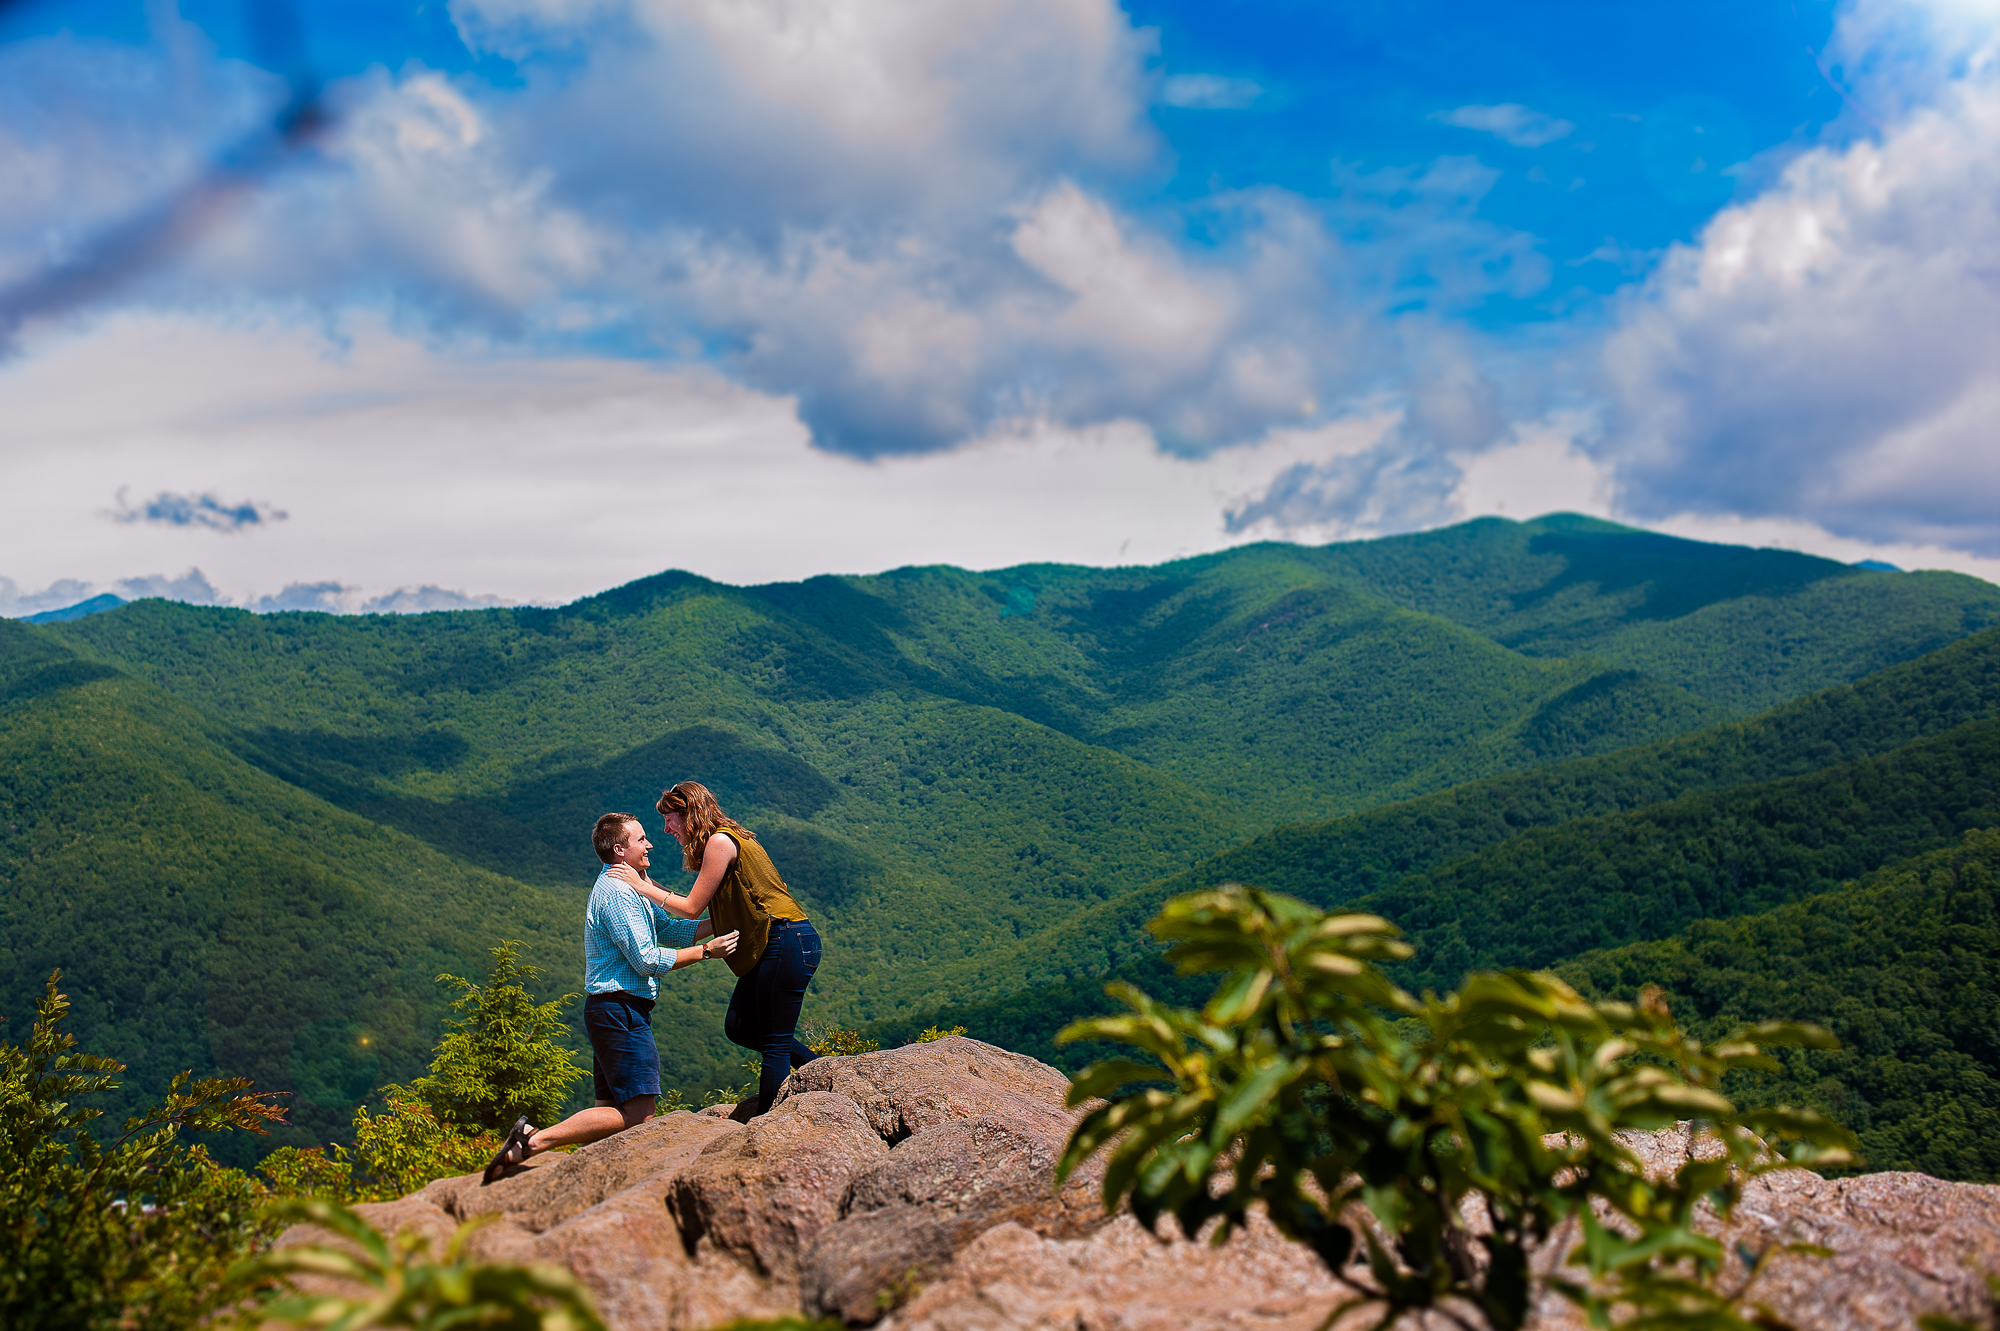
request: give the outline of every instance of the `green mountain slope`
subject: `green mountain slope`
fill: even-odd
[[[124,1101],[110,1107],[113,1122],[183,1068],[224,1069],[292,1093],[289,1140],[306,1145],[342,1131],[355,1101],[382,1081],[410,1076],[426,1064],[441,1008],[432,980],[440,970],[478,974],[486,948],[503,936],[523,939],[527,957],[564,981],[575,968],[571,935],[581,893],[554,893],[466,866],[407,836],[347,814],[242,763],[217,738],[215,725],[150,686],[77,662],[45,661],[23,678],[17,660],[0,714],[0,1009],[17,1038],[45,976],[59,966],[89,1047],[130,1065]]]
[[[1564,831],[1584,819],[1640,815],[1707,792],[1725,792],[1719,810],[1736,797],[1755,798],[1753,784],[1854,765],[2000,712],[2000,631],[1988,631],[1923,658],[1782,706],[1758,718],[1616,753],[1473,783],[1340,819],[1280,828],[1180,872],[1085,909],[1034,937],[938,975],[939,990],[968,1002],[995,999],[1024,984],[1054,984],[1105,973],[1149,954],[1141,927],[1171,894],[1239,880],[1326,905],[1363,902],[1412,928],[1423,927],[1396,912],[1420,910],[1440,871],[1477,880],[1503,845],[1534,846],[1544,867],[1583,847]],[[1973,740],[1965,761],[1978,761],[1980,740]],[[1877,858],[1831,880],[1883,863]],[[1973,787],[1969,807],[1984,807]],[[1959,819],[1963,807],[1938,816]]]
[[[2000,825],[2000,718],[1988,718],[1870,759],[1802,776],[1695,795],[1627,813],[1588,818],[1530,832],[1358,899],[1357,905],[1399,921],[1419,950],[1408,968],[1412,985],[1451,986],[1468,968],[1539,968],[1581,951],[1670,934],[1698,919],[1754,912],[1819,891],[1892,862],[1946,843],[1969,829]]]
[[[982,574],[935,568],[738,590],[670,573],[555,611],[507,611],[362,620],[135,607],[63,627],[72,642],[282,746],[308,735],[409,744],[429,730],[448,730],[467,745],[448,770],[375,772],[362,784],[391,794],[491,796],[512,783],[636,748],[638,739],[709,724],[793,753],[835,782],[855,756],[877,771],[896,755],[802,751],[840,731],[865,744],[871,724],[845,715],[862,700],[930,698],[992,708],[1136,760],[1243,809],[1249,824],[1291,822],[1704,727],[1750,696],[1786,696],[1850,679],[2000,621],[2000,590],[1966,577],[1864,573],[1810,557],[1712,546],[1554,518],[1538,525],[1485,521],[1422,536],[1318,549],[1262,545],[1145,570],[1034,566]],[[1519,603],[1547,633],[1566,623],[1589,656],[1557,658],[1496,608]],[[1682,648],[1646,656],[1626,639],[1652,631],[1681,633]]]
[[[301,875],[339,885],[335,950],[356,987],[318,1002],[326,1021],[360,1019],[398,1031],[389,1069],[436,1030],[427,948],[463,971],[494,937],[529,936],[552,993],[576,988],[580,899],[597,867],[584,838],[599,811],[647,812],[661,785],[695,775],[763,836],[829,940],[813,1010],[824,1020],[892,1022],[1061,976],[1102,978],[1103,951],[1047,949],[1092,934],[1126,947],[1149,885],[1212,873],[1224,852],[1288,864],[1307,839],[1352,862],[1357,894],[1536,826],[1854,760],[1945,729],[1992,705],[1983,664],[1939,687],[1920,674],[1819,699],[1761,729],[1712,728],[1753,701],[1840,683],[2000,620],[2000,591],[1971,579],[1864,573],[1804,557],[1677,542],[1570,518],[1321,548],[1258,546],[1149,569],[922,569],[740,589],[670,572],[564,607],[390,617],[266,616],[145,601],[67,624],[0,630],[1,719],[19,774],[8,823],[38,845],[65,844],[63,828],[123,821],[128,790],[203,774],[177,801],[142,916],[211,940],[255,937],[292,897],[260,898],[252,829],[265,819],[316,830],[285,844]],[[694,1090],[735,1078],[738,1056],[718,1033],[726,978],[719,967],[669,982],[657,1020],[669,1081]],[[118,872],[76,857],[71,898],[48,897],[39,860],[0,864],[8,902],[89,901],[79,932],[117,901]],[[145,1020],[198,1033],[214,1027],[208,978],[183,978]],[[205,1038],[216,1067],[250,1069],[235,1043],[197,1034],[158,1046],[191,1066]],[[144,737],[107,754],[54,736],[95,730]],[[404,860],[468,886],[412,895]],[[1277,825],[1345,813],[1354,819],[1237,846]],[[68,951],[46,928],[20,965]],[[1363,810],[1450,787],[1441,803]],[[1667,754],[1657,742],[1698,729],[1706,739]],[[127,1007],[86,1016],[124,1031]],[[286,1062],[265,1050],[253,1076]]]
[[[1956,844],[1879,871],[1840,889],[1743,918],[1700,922],[1671,938],[1582,955],[1556,968],[1570,981],[1595,996],[1628,997],[1646,982],[1662,984],[1681,1018],[1709,1039],[1746,1018],[1820,1021],[1836,1031],[1846,1048],[1837,1053],[1781,1050],[1782,1073],[1739,1073],[1729,1090],[1749,1103],[1806,1105],[1831,1113],[1858,1131],[1869,1165],[1982,1182],[2000,1181],[2000,831],[1972,831]]]
[[[882,1028],[892,1039],[941,1018],[1012,1039],[1018,1048],[1069,1067],[1089,1059],[1091,1050],[1057,1050],[1052,1035],[1075,1016],[1105,1010],[1103,979],[1121,975],[1186,1002],[1198,1000],[1203,981],[1182,981],[1165,970],[1140,927],[1170,894],[1240,880],[1331,906],[1346,903],[1380,911],[1411,931],[1420,948],[1404,979],[1414,985],[1452,986],[1473,965],[1542,965],[1603,943],[1670,934],[1698,917],[1743,913],[1823,889],[1977,827],[2000,826],[2000,635],[1987,633],[1918,661],[1784,707],[1764,717],[1620,754],[1487,781],[1349,818],[1277,831],[1120,898],[1085,910],[1014,947],[939,973],[939,988],[957,1000]],[[1802,768],[1805,773],[1765,782],[1742,779]]]

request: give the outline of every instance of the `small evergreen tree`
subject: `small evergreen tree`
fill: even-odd
[[[538,968],[518,960],[518,942],[508,939],[492,949],[493,964],[486,986],[446,973],[436,979],[460,991],[452,1006],[460,1015],[446,1024],[451,1028],[440,1041],[428,1076],[415,1079],[409,1088],[433,1109],[440,1122],[503,1132],[521,1115],[542,1126],[560,1119],[569,1085],[583,1074],[575,1065],[570,1050],[557,1041],[569,1033],[558,1012],[575,994],[537,1005],[524,984],[541,974]]]

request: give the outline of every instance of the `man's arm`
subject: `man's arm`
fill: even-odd
[[[701,937],[699,926],[696,922],[679,918],[670,914],[657,905],[648,903],[648,908],[656,937],[662,944],[677,948],[692,945]]]
[[[635,972],[649,976],[664,974],[678,965],[687,965],[711,955],[725,955],[734,949],[734,936],[720,942],[704,942],[695,946],[696,932],[681,921],[674,922],[688,932],[687,945],[664,949],[656,943],[651,907],[635,893],[616,892],[605,902],[600,924],[604,934]]]

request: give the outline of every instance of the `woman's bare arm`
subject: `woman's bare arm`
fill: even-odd
[[[611,866],[609,873],[618,880],[632,886],[671,914],[688,919],[695,919],[705,910],[738,851],[733,839],[724,832],[711,835],[705,846],[701,868],[694,884],[685,897],[664,891],[623,864]]]

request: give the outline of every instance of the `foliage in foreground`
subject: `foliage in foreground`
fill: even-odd
[[[526,1266],[481,1263],[463,1256],[465,1242],[489,1217],[479,1217],[458,1229],[441,1259],[433,1259],[423,1237],[405,1232],[391,1241],[347,1208],[324,1201],[291,1199],[275,1204],[268,1213],[275,1222],[316,1225],[347,1241],[345,1246],[294,1246],[248,1259],[229,1272],[233,1288],[263,1288],[263,1294],[245,1311],[242,1324],[329,1328],[413,1328],[430,1331],[472,1326],[493,1331],[605,1331],[583,1286],[563,1267],[541,1264]],[[329,1278],[359,1292],[302,1292],[293,1281],[298,1276]]]
[[[246,1094],[248,1079],[175,1077],[163,1102],[127,1120],[120,1136],[102,1145],[83,1129],[102,1112],[79,1104],[78,1098],[115,1089],[124,1066],[109,1058],[75,1052],[76,1039],[59,1028],[70,1004],[57,987],[60,972],[50,975],[25,1047],[0,1042],[0,1325],[15,1327],[188,1327],[222,1306],[221,1275],[238,1254],[267,1231],[257,1212],[263,1191],[252,1179],[212,1163],[203,1147],[182,1142],[183,1132],[237,1129],[260,1132],[281,1113],[264,1094]]]
[[[492,970],[484,987],[447,972],[436,980],[459,991],[452,1008],[461,1015],[448,1021],[427,1076],[414,1079],[409,1089],[448,1123],[504,1133],[520,1115],[539,1125],[560,1120],[570,1084],[583,1075],[563,1042],[570,1034],[559,1013],[574,993],[537,1005],[523,983],[540,975],[540,968],[519,961],[519,943],[509,939],[492,948]]]
[[[1130,985],[1113,986],[1130,1013],[1075,1022],[1063,1038],[1123,1042],[1159,1061],[1118,1058],[1093,1065],[1073,1080],[1070,1103],[1106,1100],[1079,1123],[1060,1165],[1064,1177],[1101,1149],[1111,1151],[1102,1191],[1107,1208],[1126,1200],[1149,1227],[1170,1213],[1188,1235],[1220,1216],[1219,1242],[1261,1201],[1281,1233],[1307,1244],[1353,1295],[1343,1307],[1379,1307],[1384,1326],[1408,1309],[1435,1308],[1462,1327],[1521,1328],[1543,1284],[1583,1308],[1593,1325],[1747,1331],[1776,1322],[1755,1300],[1757,1273],[1784,1245],[1754,1255],[1748,1279],[1727,1290],[1717,1284],[1726,1253],[1693,1223],[1704,1200],[1726,1218],[1748,1179],[1779,1168],[1851,1166],[1851,1136],[1815,1112],[1778,1109],[1741,1112],[1716,1089],[1730,1069],[1776,1067],[1764,1045],[1836,1046],[1821,1028],[1766,1022],[1706,1047],[1681,1032],[1656,989],[1636,1003],[1588,1003],[1552,974],[1475,973],[1457,993],[1417,1000],[1391,983],[1381,966],[1409,955],[1390,923],[1369,915],[1328,915],[1292,898],[1235,886],[1173,898],[1151,926],[1183,973],[1222,973],[1222,982],[1201,1010],[1165,1007]],[[1615,1132],[1666,1127],[1690,1119],[1701,1144],[1670,1178],[1651,1179]],[[1465,1203],[1476,1196],[1492,1221],[1491,1233],[1475,1234],[1464,1224]],[[1530,1254],[1554,1242],[1566,1259],[1546,1272],[1531,1270]]]

